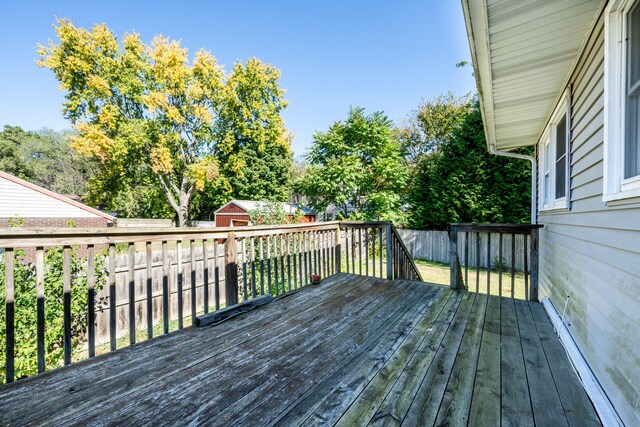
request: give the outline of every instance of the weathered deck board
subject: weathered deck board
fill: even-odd
[[[202,328],[187,328],[181,331],[0,388],[0,425],[46,424],[51,425],[303,425],[374,425],[506,425],[515,423],[535,425],[599,425],[598,418],[571,367],[540,304],[456,291],[419,282],[395,281],[341,274],[220,324]]]

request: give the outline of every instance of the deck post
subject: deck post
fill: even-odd
[[[393,267],[392,244],[392,231],[391,224],[389,223],[385,225],[386,237],[386,273],[389,280],[393,279]]]
[[[237,251],[235,233],[229,231],[225,245],[225,297],[226,307],[237,304],[238,302],[238,280],[237,257]]]
[[[534,226],[531,230],[531,261],[530,284],[530,294],[529,299],[532,301],[538,301],[538,280],[539,258],[539,228]]]
[[[341,273],[341,235],[340,224],[338,224],[336,228],[336,231],[334,236],[335,240],[335,261],[336,265],[335,269],[336,273],[337,274]]]
[[[452,223],[449,227],[449,240],[450,276],[450,289],[464,289],[464,285],[463,280],[461,280],[462,273],[459,264],[458,259],[457,240],[458,226]]]

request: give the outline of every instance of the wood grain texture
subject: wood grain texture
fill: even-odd
[[[419,282],[340,274],[323,280],[319,286],[308,286],[272,299],[269,294],[247,302],[254,305],[273,300],[245,314],[231,309],[218,312],[236,316],[213,326],[198,328],[191,327],[0,388],[0,425],[143,425],[147,424],[240,425],[379,425],[498,425],[512,419],[514,404],[505,393],[521,393],[522,377],[535,407],[518,413],[521,424],[544,425],[548,420],[563,419],[570,425],[599,425],[596,416],[567,361],[540,304],[463,292]],[[510,386],[500,370],[518,370],[520,374],[509,374]],[[548,415],[539,412],[551,407]]]

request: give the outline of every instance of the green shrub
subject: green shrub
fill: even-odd
[[[15,379],[23,378],[37,373],[37,319],[36,270],[35,263],[26,261],[24,250],[16,250],[14,266],[15,358]],[[45,359],[46,369],[51,369],[60,365],[63,357],[63,251],[62,247],[54,247],[45,252],[44,290],[45,294]],[[72,349],[76,349],[86,340],[87,322],[87,259],[76,256],[77,248],[71,248],[70,267],[72,288],[71,297],[71,317]],[[6,366],[6,328],[5,293],[5,254],[0,254],[0,326],[0,366]],[[102,256],[95,256],[95,289],[96,295],[105,283],[107,274],[105,269]],[[0,384],[5,382],[5,370],[0,371]],[[101,301],[97,301],[96,310],[101,308]]]

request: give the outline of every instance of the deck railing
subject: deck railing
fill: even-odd
[[[417,269],[393,226],[382,222],[327,222],[271,226],[224,228],[118,229],[8,229],[0,232],[0,299],[4,299],[0,312],[0,323],[5,332],[0,359],[0,384],[104,353],[159,335],[166,334],[238,306],[288,293],[311,283],[312,275],[324,277],[343,272],[395,279],[421,280]]]
[[[518,224],[490,224],[454,223],[449,226],[450,258],[450,288],[493,294],[500,296],[538,301],[538,238],[540,225]],[[520,272],[516,269],[517,263],[523,266]],[[523,263],[517,262],[520,256]]]

